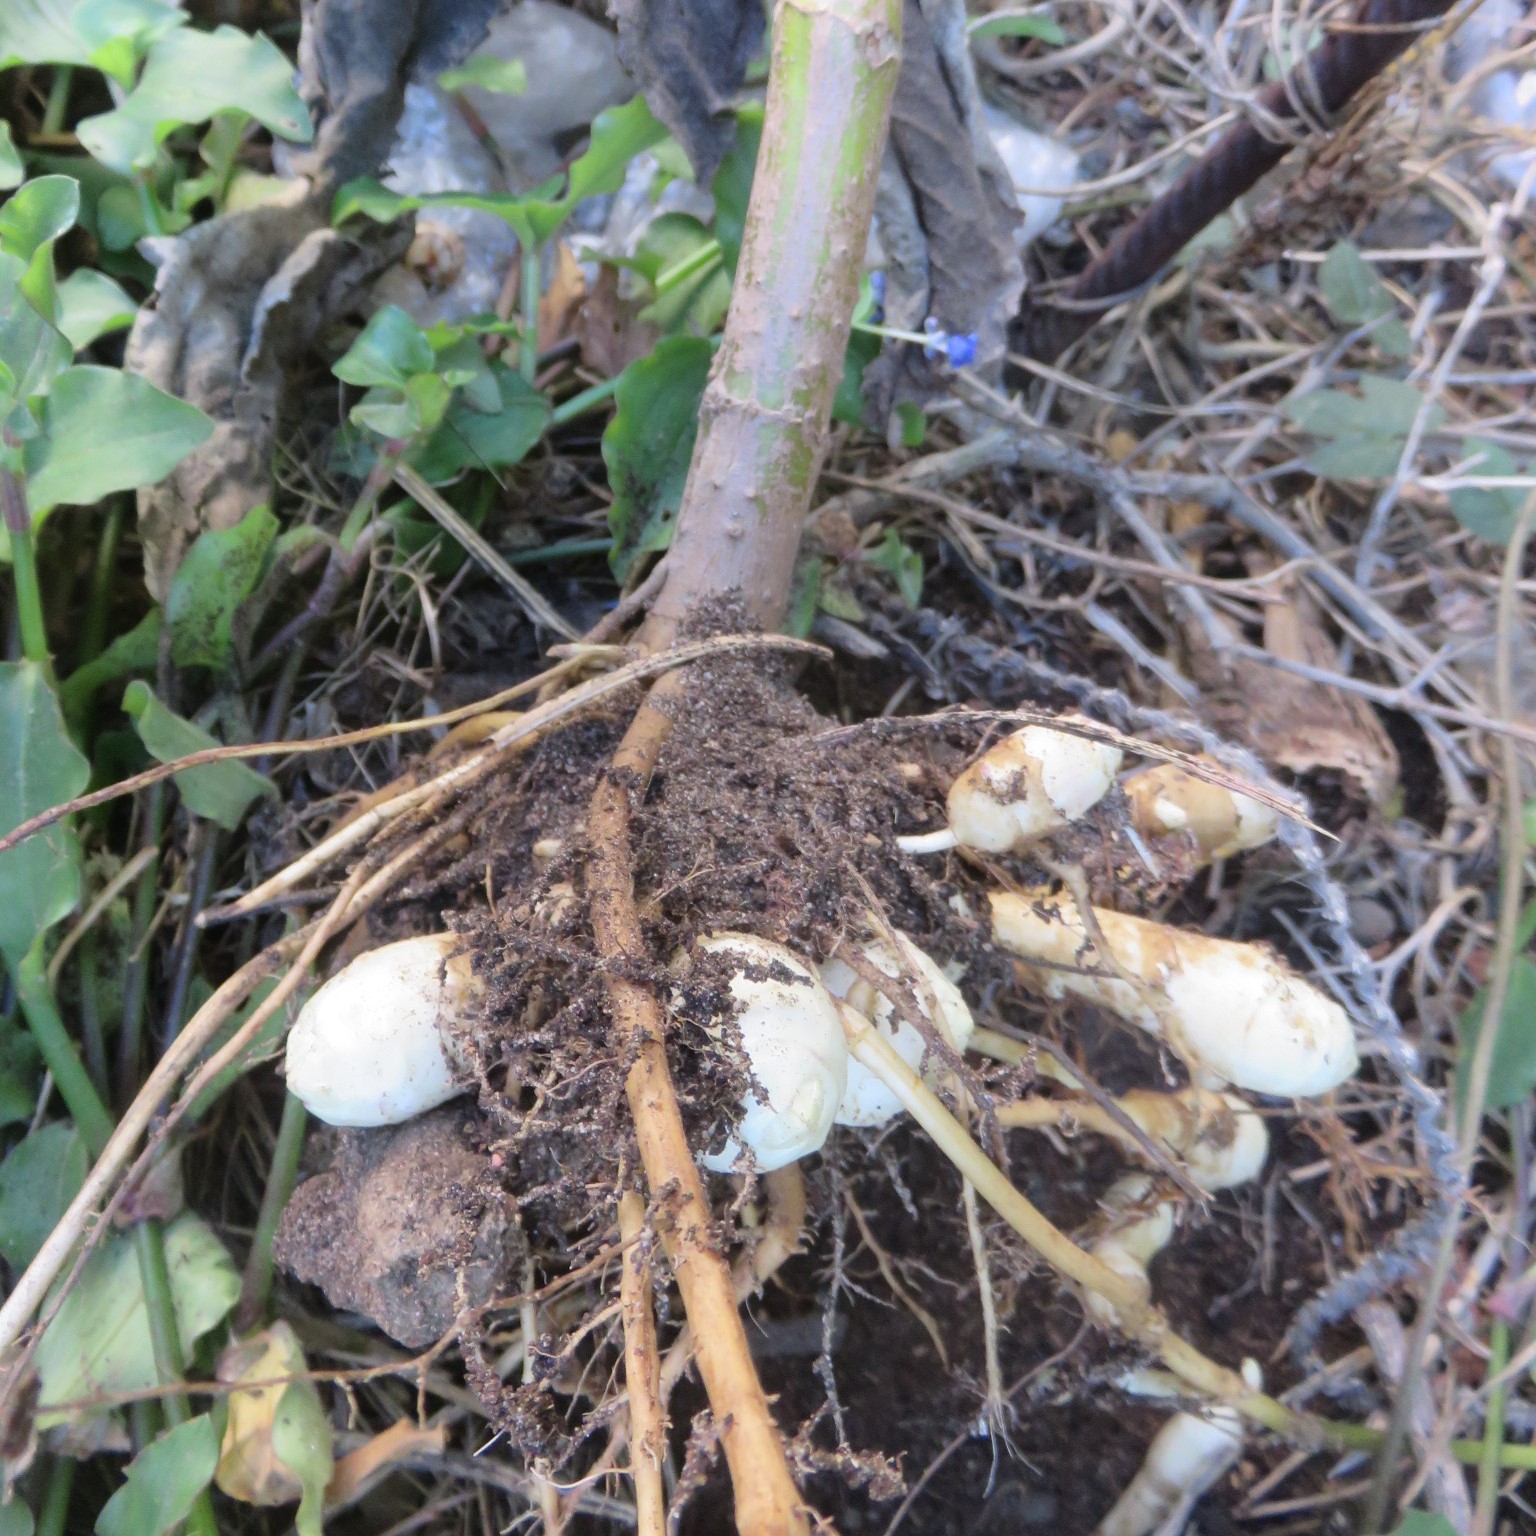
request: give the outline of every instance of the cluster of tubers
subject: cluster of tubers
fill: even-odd
[[[1269,1150],[1263,1121],[1231,1088],[1287,1099],[1323,1094],[1347,1080],[1359,1063],[1346,1012],[1260,945],[1224,941],[1102,908],[1082,908],[1071,894],[1041,889],[990,895],[991,940],[1016,959],[1019,981],[1041,997],[1088,999],[1159,1039],[1186,1064],[1192,1086],[1175,1093],[1132,1091],[1113,1107],[1081,1100],[1079,1123],[1137,1149],[1122,1120],[1178,1159],[1198,1186],[1213,1192],[1256,1177]],[[965,1097],[952,1065],[973,1043],[986,1051],[963,995],[941,966],[904,935],[887,932],[844,942],[820,963],[751,933],[719,932],[697,940],[696,951],[724,965],[733,1018],[701,1022],[723,1051],[738,1041],[750,1082],[726,1143],[699,1158],[710,1171],[771,1173],[822,1148],[834,1125],[871,1129],[902,1113],[903,1099],[848,1043],[873,1030],[916,1077]],[[348,1126],[395,1125],[470,1089],[471,1073],[452,1043],[485,998],[459,938],[446,933],[394,943],[355,960],[311,997],[288,1038],[287,1072],[290,1089],[323,1122]],[[947,798],[947,827],[898,840],[909,854],[960,847],[994,855],[1019,852],[1079,820],[1119,784],[1132,826],[1143,838],[1192,838],[1201,858],[1218,859],[1275,837],[1276,814],[1258,801],[1166,763],[1119,777],[1123,752],[1090,736],[1032,725],[997,742],[954,781]],[[1099,1260],[1149,1297],[1148,1264],[1172,1237],[1178,1204],[1142,1171],[1119,1179],[1103,1199],[1104,1229],[1090,1247]],[[1183,1414],[1160,1437],[1143,1480],[1102,1529],[1117,1535],[1150,1529],[1142,1518],[1187,1461],[1204,1477],[1235,1445],[1234,1426]],[[1059,1101],[1035,1100],[996,1109],[1002,1125],[1046,1124],[1032,1109],[1058,1109]],[[1118,1321],[1113,1303],[1089,1293],[1088,1314],[1107,1326]],[[1051,1073],[1074,1088],[1070,1072]]]

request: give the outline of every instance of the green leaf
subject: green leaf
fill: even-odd
[[[96,1536],[164,1536],[185,1520],[198,1496],[210,1485],[218,1458],[221,1431],[213,1415],[204,1413],[166,1431],[141,1451],[128,1468],[126,1480],[105,1505],[95,1523]]]
[[[525,245],[542,246],[583,198],[617,191],[632,158],[664,138],[667,130],[652,116],[641,95],[626,104],[602,112],[592,124],[589,149],[572,164],[563,187],[558,177],[524,197],[456,191],[416,195],[396,194],[369,177],[347,183],[339,190],[331,211],[336,224],[356,215],[387,224],[407,213],[436,206],[466,207],[494,214],[506,221]]]
[[[923,445],[926,433],[927,418],[921,407],[914,401],[902,401],[897,404],[896,410],[901,428],[901,438],[902,446],[909,449],[917,449]]]
[[[68,341],[37,308],[24,291],[28,268],[21,258],[0,251],[0,420],[12,418],[18,407],[47,392],[69,363],[73,351]],[[7,424],[15,431],[15,419]]]
[[[135,374],[89,365],[67,368],[56,379],[40,412],[41,434],[25,446],[28,489],[34,521],[59,504],[90,504],[113,492],[157,483],[211,434],[214,425],[200,410],[159,390]]]
[[[35,1520],[29,1507],[18,1498],[13,1498],[0,1504],[0,1536],[34,1536],[35,1528]]]
[[[1391,312],[1395,307],[1393,298],[1383,282],[1351,242],[1344,240],[1334,245],[1325,258],[1319,272],[1319,287],[1329,310],[1335,319],[1348,326],[1361,325]]]
[[[362,387],[385,386],[402,389],[411,375],[432,369],[436,358],[430,341],[413,319],[397,305],[386,305],[374,314],[347,352],[333,365],[332,372],[339,380]]]
[[[58,285],[57,295],[59,306],[58,327],[76,351],[82,350],[105,334],[127,328],[134,320],[137,310],[135,303],[113,279],[92,268],[81,268]]]
[[[297,1536],[321,1536],[324,1494],[332,1476],[333,1458],[331,1429],[313,1382],[291,1383],[278,1405],[271,1427],[272,1447],[277,1459],[299,1479],[303,1492],[296,1520]]]
[[[59,706],[39,665],[29,661],[0,663],[0,835],[11,830],[29,817],[78,796],[89,779],[89,765],[67,735]],[[0,856],[0,956],[18,964],[37,938],[74,909],[80,897],[80,846],[68,820],[58,822]]]
[[[13,141],[11,128],[8,121],[0,118],[0,192],[17,187],[22,182],[25,173],[22,161]]]
[[[1005,13],[982,17],[969,25],[967,29],[968,37],[977,38],[1014,37],[1038,39],[1058,48],[1066,43],[1066,36],[1059,25],[1050,17],[1042,14],[1009,14]]]
[[[662,341],[650,355],[630,364],[620,376],[615,389],[616,409],[601,442],[613,497],[608,520],[615,542],[609,560],[615,575],[624,581],[638,555],[664,550],[670,542],[696,438],[700,403],[713,357],[711,343],[700,338],[680,337]]]
[[[98,688],[132,674],[152,671],[157,667],[162,618],[159,608],[151,608],[132,630],[117,637],[100,655],[78,668],[59,687],[59,698],[66,716],[77,716],[88,704]]]
[[[525,66],[520,59],[501,59],[489,54],[478,54],[469,58],[460,66],[446,70],[438,76],[438,84],[445,92],[454,92],[470,86],[498,94],[519,95],[527,90],[527,76]]]
[[[892,576],[903,599],[909,608],[916,608],[921,600],[924,578],[924,563],[921,554],[907,545],[893,529],[887,529],[882,545],[866,557],[870,564]]]
[[[2,1021],[0,1025],[0,1126],[29,1122],[36,1111],[37,1094],[42,1074],[40,1054],[31,1033],[13,1021]]]
[[[30,180],[0,207],[0,249],[29,263],[75,223],[79,212],[80,191],[78,182],[69,176],[51,175]]]
[[[1514,487],[1483,488],[1463,487],[1449,493],[1449,505],[1459,523],[1471,533],[1492,543],[1507,545],[1513,534],[1530,489]],[[1500,445],[1481,439],[1469,439],[1465,446],[1465,457],[1475,460],[1465,470],[1469,474],[1493,477],[1516,476],[1519,472],[1516,460]]]
[[[542,437],[549,423],[550,409],[547,398],[516,373],[498,362],[492,365],[492,373],[502,405],[493,414],[480,411],[463,398],[454,399],[442,424],[424,446],[409,457],[413,466],[431,484],[441,484],[472,468],[504,468],[520,462]]]
[[[187,769],[173,776],[188,809],[230,831],[237,830],[251,802],[260,795],[277,793],[273,783],[236,758]],[[213,736],[168,709],[142,681],[134,681],[124,693],[123,708],[133,719],[134,727],[148,752],[159,762],[170,763],[183,756],[220,745]]]
[[[90,49],[90,63],[111,75],[125,88],[132,88],[138,64],[154,42],[187,22],[185,12],[168,0],[81,0],[72,11],[72,22],[77,33]]]
[[[121,105],[110,112],[83,119],[75,129],[82,144],[100,162],[124,174],[151,169],[160,143],[178,126],[203,122],[222,111],[237,109],[254,118],[278,138],[308,143],[314,134],[308,113],[294,86],[292,64],[268,39],[225,25],[209,33],[182,27],[163,35],[151,46],[140,80]]]
[[[232,528],[204,530],[192,544],[171,582],[165,605],[166,622],[170,631],[172,660],[179,666],[227,667],[233,656],[233,622],[237,609],[253,592],[264,573],[270,551],[279,531],[278,519],[264,506],[257,506]]]
[[[1408,1510],[1391,1536],[1456,1536],[1455,1528],[1445,1516],[1417,1510]]]
[[[1512,967],[1497,1040],[1494,1045],[1486,1109],[1504,1109],[1519,1103],[1536,1088],[1536,964],[1524,956],[1518,956]],[[1458,1105],[1465,1105],[1466,1085],[1464,1070],[1472,1060],[1482,1028],[1487,989],[1475,996],[1461,1022],[1459,1061],[1456,1076]]]
[[[158,1382],[137,1256],[131,1234],[118,1233],[108,1237],[86,1263],[78,1284],[66,1297],[40,1341],[36,1355],[43,1408],[83,1398],[147,1390]],[[212,1227],[189,1211],[165,1226],[165,1250],[177,1328],[184,1355],[190,1357],[197,1341],[224,1319],[238,1298],[241,1276]],[[59,1420],[63,1415],[43,1413],[40,1428]]]
[[[46,63],[89,64],[89,48],[70,22],[71,0],[7,0],[0,8],[0,70],[14,65]]]
[[[89,1163],[85,1142],[71,1121],[59,1121],[38,1128],[16,1145],[0,1164],[0,1252],[15,1275],[24,1271],[83,1184]]]
[[[742,107],[737,114],[737,129],[734,141],[713,178],[711,188],[715,203],[714,233],[722,248],[728,272],[734,275],[744,228],[747,208],[762,134],[764,110],[759,104]]]
[[[1303,460],[1314,473],[1336,479],[1381,478],[1395,473],[1405,444],[1424,397],[1408,383],[1367,373],[1359,378],[1360,396],[1326,388],[1284,403],[1284,413],[1292,422],[1315,437],[1329,440],[1305,455]],[[1434,431],[1444,422],[1444,411],[1436,404],[1429,413],[1425,430]]]

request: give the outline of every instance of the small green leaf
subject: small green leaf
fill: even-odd
[[[998,13],[980,18],[968,25],[967,32],[973,38],[1014,37],[1038,39],[1054,47],[1064,46],[1067,37],[1059,25],[1047,15]]]
[[[0,833],[8,832],[33,815],[73,798],[82,791],[89,777],[89,765],[68,736],[59,707],[40,667],[31,661],[0,663]],[[74,909],[80,897],[80,846],[68,820],[56,823],[0,856],[0,955],[18,964],[37,938]]]
[[[448,92],[455,92],[471,86],[496,94],[519,95],[527,90],[527,76],[525,66],[520,59],[501,59],[489,54],[477,54],[469,58],[460,66],[446,70],[439,75],[438,82],[441,89]]]
[[[208,818],[229,832],[238,828],[251,802],[260,795],[277,793],[273,783],[236,758],[184,770],[173,777],[188,808],[196,815]],[[133,719],[134,727],[146,749],[158,762],[169,763],[194,752],[219,746],[217,739],[168,709],[142,681],[134,681],[124,693],[123,708]]]
[[[59,306],[58,327],[76,351],[83,350],[103,335],[129,327],[135,318],[137,306],[124,290],[110,277],[92,268],[80,268],[58,285],[57,295]]]
[[[1393,311],[1394,302],[1384,283],[1351,242],[1344,240],[1334,245],[1325,258],[1319,272],[1319,288],[1330,312],[1337,321],[1350,326],[1361,325]]]
[[[305,1381],[291,1384],[278,1404],[271,1428],[272,1448],[278,1460],[299,1479],[303,1492],[296,1520],[297,1536],[321,1536],[324,1493],[334,1470],[331,1429],[313,1383]]]
[[[1304,461],[1315,474],[1337,479],[1381,478],[1395,473],[1406,440],[1424,400],[1422,394],[1406,382],[1366,373],[1359,378],[1360,396],[1326,388],[1286,402],[1283,411],[1292,422],[1315,437],[1329,440],[1304,456]],[[1426,431],[1435,431],[1444,421],[1444,411],[1436,404],[1427,415]]]
[[[257,506],[232,528],[204,530],[192,544],[173,578],[166,599],[166,621],[171,634],[172,659],[180,666],[228,667],[233,655],[233,622],[237,609],[253,593],[266,568],[268,556],[279,530],[278,520],[265,506]]]
[[[920,448],[923,444],[926,432],[927,418],[921,407],[915,401],[902,401],[897,404],[896,410],[901,427],[901,442],[903,447],[910,449]]]
[[[14,1020],[0,1022],[0,1126],[30,1122],[36,1112],[37,1094],[42,1075],[41,1058],[35,1042],[29,1031],[20,1027]]]
[[[613,495],[608,521],[615,541],[609,560],[616,577],[624,581],[638,555],[664,550],[670,542],[696,438],[700,403],[714,354],[708,340],[680,336],[661,342],[650,355],[630,364],[620,376],[615,389],[616,411],[602,438],[602,451]]]
[[[83,119],[75,128],[82,145],[101,163],[126,175],[152,167],[159,144],[178,126],[204,122],[223,110],[237,109],[250,115],[280,139],[308,143],[314,134],[308,113],[294,86],[292,63],[267,39],[224,25],[209,33],[182,26],[154,42],[136,87],[114,111]]]
[[[404,391],[405,399],[414,407],[422,431],[434,431],[442,421],[453,395],[453,388],[437,373],[424,372],[413,375],[407,382]]]
[[[59,697],[66,716],[80,715],[99,687],[137,673],[152,672],[157,666],[162,620],[159,608],[151,608],[132,630],[118,636],[98,657],[78,668],[60,686]]]
[[[793,575],[784,626],[785,633],[796,638],[805,639],[810,635],[819,608],[823,581],[823,560],[815,555],[802,557],[797,563]]]
[[[349,349],[333,366],[332,372],[339,380],[362,387],[384,386],[402,389],[411,375],[430,370],[434,366],[435,356],[431,343],[413,319],[396,305],[386,305],[375,313]]]
[[[1522,1102],[1536,1087],[1536,963],[1521,955],[1513,962],[1498,1035],[1494,1045],[1486,1109],[1504,1109]],[[1473,999],[1462,1020],[1458,1069],[1456,1075],[1458,1104],[1464,1104],[1466,1088],[1464,1072],[1473,1057],[1481,1031],[1486,1000],[1486,988]]]
[[[711,188],[715,203],[714,232],[723,252],[727,269],[733,276],[738,257],[763,126],[764,110],[761,105],[751,104],[738,110],[735,138],[713,179]]]
[[[903,599],[909,608],[916,608],[921,601],[924,579],[924,563],[921,554],[905,543],[894,529],[888,529],[879,548],[867,556],[869,563],[892,576]]]
[[[187,22],[186,13],[168,0],[81,0],[72,11],[72,22],[77,33],[90,49],[90,63],[109,74],[126,89],[132,87],[138,64],[154,42]]]
[[[410,455],[411,464],[431,484],[441,484],[472,468],[504,468],[520,462],[542,438],[551,417],[548,399],[516,373],[498,362],[492,365],[491,373],[501,404],[493,413],[484,412],[463,398],[454,399],[443,422],[423,446]]]
[[[1471,533],[1492,543],[1507,545],[1513,534],[1530,489],[1514,487],[1463,487],[1449,493],[1449,505],[1459,523]],[[1466,443],[1464,458],[1472,460],[1463,471],[1472,475],[1494,477],[1512,477],[1520,473],[1516,461],[1502,446],[1483,439],[1471,439]],[[1531,488],[1536,489],[1536,477]]]
[[[213,423],[198,409],[159,390],[137,375],[88,364],[65,369],[56,379],[40,412],[41,433],[26,448],[27,489],[35,522],[57,504],[91,504],[112,492],[156,484],[212,433]]]
[[[20,185],[25,175],[23,164],[13,141],[11,128],[8,121],[0,118],[0,191],[7,191]]]
[[[51,175],[30,180],[0,207],[0,249],[29,263],[76,223],[79,211],[80,190],[78,182],[69,176]]]
[[[68,1293],[39,1342],[35,1360],[41,1380],[41,1428],[63,1417],[45,1412],[50,1406],[86,1398],[146,1390],[158,1382],[138,1262],[131,1234],[119,1233],[108,1237],[87,1261],[78,1284]],[[164,1242],[177,1328],[184,1354],[190,1356],[198,1340],[225,1318],[239,1296],[240,1275],[222,1242],[203,1219],[187,1211],[165,1227]]]
[[[1417,1510],[1408,1510],[1391,1536],[1456,1536],[1455,1527],[1445,1516]]]
[[[69,342],[38,309],[25,292],[27,265],[18,257],[0,251],[0,421],[9,418],[35,398],[46,394],[69,363],[72,352]],[[16,421],[7,422],[14,433]]]
[[[0,1252],[15,1274],[20,1274],[33,1258],[83,1184],[89,1163],[84,1141],[71,1121],[59,1121],[38,1128],[16,1145],[0,1164]]]
[[[166,1431],[140,1452],[128,1468],[126,1480],[102,1509],[95,1526],[96,1536],[164,1536],[185,1520],[198,1496],[210,1485],[217,1464],[220,1438],[219,1426],[211,1414],[201,1414]]]

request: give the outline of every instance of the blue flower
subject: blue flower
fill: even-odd
[[[925,319],[923,328],[925,336],[929,338],[924,347],[924,357],[930,359],[942,358],[950,368],[958,369],[975,363],[979,342],[979,333],[950,334],[943,329],[935,317],[930,316]]]

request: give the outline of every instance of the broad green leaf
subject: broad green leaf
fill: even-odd
[[[81,120],[76,130],[82,144],[98,161],[124,174],[150,169],[163,139],[178,126],[203,122],[222,111],[237,109],[250,115],[279,138],[307,143],[314,135],[309,115],[295,88],[291,62],[268,39],[225,25],[210,33],[182,27],[163,35],[151,47],[136,87],[114,111]]]
[[[1536,1087],[1536,963],[1520,955],[1512,967],[1498,1035],[1494,1045],[1486,1109],[1504,1109],[1522,1102]],[[1457,1103],[1464,1104],[1466,1071],[1474,1055],[1483,1024],[1486,989],[1475,996],[1462,1021],[1457,1079]]]
[[[71,176],[51,175],[30,180],[0,206],[0,249],[27,262],[71,227],[79,216],[80,186]]]
[[[25,292],[27,265],[20,257],[0,251],[0,420],[6,420],[14,434],[17,425],[13,412],[47,392],[68,365],[73,352],[68,341],[38,309]]]
[[[271,1427],[272,1448],[278,1460],[299,1479],[303,1492],[296,1520],[297,1536],[321,1536],[324,1493],[334,1471],[331,1430],[314,1384],[306,1381],[289,1385],[278,1405]]]
[[[525,245],[542,246],[583,198],[617,191],[632,158],[664,138],[667,130],[652,116],[641,95],[626,104],[603,111],[593,123],[589,149],[572,164],[567,179],[554,178],[526,196],[448,192],[416,195],[396,194],[369,177],[349,182],[339,190],[331,212],[335,223],[356,215],[387,223],[409,212],[436,206],[467,207],[494,214],[506,221]]]
[[[93,268],[80,268],[57,286],[58,327],[78,353],[103,335],[126,328],[133,323],[137,308],[133,300],[113,279]]]
[[[89,1397],[146,1390],[158,1383],[137,1257],[131,1233],[118,1233],[108,1237],[86,1263],[79,1283],[64,1300],[39,1343],[35,1360],[41,1379],[41,1408]],[[177,1328],[184,1355],[189,1357],[197,1341],[225,1318],[239,1296],[240,1276],[227,1250],[209,1225],[189,1211],[165,1226],[164,1242]],[[43,1413],[40,1428],[62,1416]]]
[[[11,128],[8,121],[0,118],[0,191],[10,190],[21,183],[25,174],[23,164],[13,141]]]
[[[7,832],[34,815],[73,798],[82,791],[89,777],[88,763],[69,738],[57,701],[37,663],[22,661],[0,664],[0,833]],[[74,909],[80,897],[80,846],[68,820],[53,824],[0,856],[0,956],[19,964],[37,938]]]
[[[185,1520],[198,1496],[210,1485],[218,1457],[219,1428],[212,1414],[201,1414],[166,1431],[141,1451],[128,1468],[127,1477],[101,1511],[94,1528],[98,1536],[164,1536]]]
[[[1527,497],[1536,486],[1536,476],[1530,488],[1506,487],[1489,488],[1465,487],[1449,493],[1449,505],[1459,523],[1471,533],[1492,543],[1506,545],[1512,536]],[[1515,459],[1500,445],[1481,439],[1471,439],[1466,443],[1463,458],[1477,460],[1465,469],[1468,474],[1493,477],[1511,477],[1520,473]]]
[[[157,667],[162,620],[159,608],[152,608],[131,630],[117,637],[100,655],[77,669],[60,685],[59,697],[66,716],[77,716],[88,704],[98,688],[136,673],[151,672]]]
[[[277,518],[264,506],[257,506],[232,528],[204,530],[192,544],[172,580],[165,602],[165,619],[171,635],[171,658],[180,666],[228,667],[233,655],[233,620],[238,609],[253,592],[264,573],[279,527]]]
[[[34,521],[59,504],[90,504],[115,491],[134,489],[158,482],[212,433],[213,423],[198,409],[163,392],[135,374],[89,365],[76,365],[58,375],[40,412],[41,432],[26,448],[28,491]]]
[[[125,88],[132,87],[139,62],[154,42],[187,22],[186,13],[168,0],[82,0],[73,8],[72,19],[74,29],[90,50],[90,63],[111,75]]]
[[[664,550],[670,542],[696,438],[700,403],[713,357],[711,343],[700,338],[680,337],[662,341],[649,356],[630,364],[619,377],[615,392],[616,409],[601,442],[613,496],[608,519],[615,541],[609,562],[616,576],[624,581],[638,555]]]
[[[1038,39],[1052,46],[1063,46],[1067,36],[1053,19],[1043,14],[1020,14],[999,13],[979,18],[967,27],[968,36],[974,38],[1015,37]]]
[[[36,1111],[38,1090],[42,1076],[41,1057],[31,1033],[13,1020],[0,1022],[0,1126],[29,1122]]]
[[[1455,1528],[1445,1516],[1411,1509],[1405,1513],[1401,1522],[1390,1536],[1456,1536]]]
[[[1359,378],[1359,396],[1332,389],[1319,390],[1285,403],[1284,414],[1300,428],[1327,442],[1311,450],[1303,459],[1314,473],[1333,479],[1381,478],[1395,473],[1404,445],[1424,398],[1413,386],[1401,381],[1367,373]],[[1444,411],[1436,404],[1428,414],[1426,429],[1433,432],[1444,420]]]
[[[275,785],[236,758],[187,769],[173,776],[187,807],[195,814],[211,820],[229,832],[238,828],[252,800],[263,794],[276,794]],[[134,727],[146,749],[159,762],[170,763],[193,752],[219,746],[217,739],[167,708],[141,680],[130,684],[124,695],[123,708],[133,719]]]
[[[0,1536],[34,1536],[35,1528],[35,1520],[29,1507],[17,1495],[0,1504]]]
[[[1401,459],[1402,440],[1371,435],[1339,437],[1336,441],[1314,448],[1305,458],[1306,465],[1316,474],[1328,479],[1344,480],[1385,478],[1394,474]]]
[[[84,1141],[71,1121],[58,1121],[38,1128],[16,1145],[0,1164],[0,1253],[17,1275],[29,1264],[82,1185],[89,1165]]]
[[[1319,272],[1319,287],[1329,310],[1335,319],[1348,326],[1364,324],[1392,311],[1395,303],[1384,283],[1351,242],[1344,240],[1334,245],[1325,258]]]
[[[16,65],[56,63],[89,65],[89,45],[79,36],[70,19],[74,0],[6,0],[0,7],[0,70]]]
[[[374,314],[347,352],[333,365],[332,372],[339,380],[362,387],[385,386],[403,389],[410,376],[433,368],[435,356],[431,343],[413,319],[397,305],[386,305]]]
[[[448,69],[439,75],[438,84],[443,91],[454,92],[472,86],[492,93],[515,95],[524,93],[527,88],[526,68],[520,59],[501,59],[489,54],[479,54],[470,57],[460,66]]]
[[[524,380],[521,375],[496,362],[491,371],[502,405],[491,414],[475,409],[465,398],[454,399],[441,426],[422,447],[410,456],[413,467],[432,484],[444,483],[471,468],[503,468],[520,462],[539,441],[548,427],[550,412],[547,398]]]
[[[407,442],[417,437],[423,430],[423,421],[417,404],[402,391],[381,388],[370,391],[349,413],[349,421],[383,439],[398,442]]]

